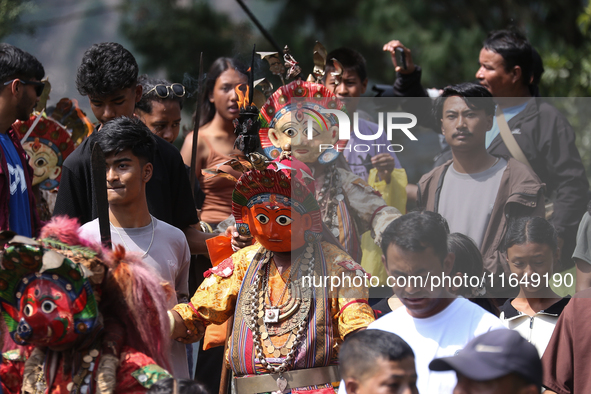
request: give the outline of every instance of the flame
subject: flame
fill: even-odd
[[[235,87],[235,91],[237,95],[238,99],[237,100],[238,107],[241,109],[246,107],[250,105],[248,101],[249,93],[249,86],[245,84],[242,84]],[[241,88],[242,86],[246,86],[246,91],[244,94],[242,89]]]
[[[277,203],[277,197],[275,194],[271,194],[269,198],[269,204],[271,205],[267,206],[267,207],[271,209],[278,209],[279,207]]]
[[[38,137],[36,137],[32,146],[32,148],[35,153],[41,148],[41,144]]]

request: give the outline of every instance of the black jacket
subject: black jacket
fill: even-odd
[[[581,158],[575,143],[575,134],[567,119],[554,107],[540,98],[532,98],[524,110],[507,122],[518,144],[523,151],[534,171],[546,186],[546,195],[550,196],[555,191],[553,222],[559,236],[568,242],[574,239],[580,220],[585,212],[589,196],[589,185]],[[406,75],[399,74],[394,85],[394,94],[406,97],[424,97],[426,94],[421,84],[421,69],[417,66],[416,72]],[[488,152],[495,156],[511,156],[499,133],[488,148]],[[422,125],[429,126],[427,106],[409,105],[410,109],[421,115],[425,120]],[[451,150],[443,150],[436,160],[436,167],[451,158]],[[572,250],[573,245],[566,245],[565,258]],[[439,133],[439,128],[430,127]]]
[[[156,148],[153,164],[153,174],[146,186],[146,196],[150,213],[158,219],[181,229],[198,222],[193,197],[191,192],[188,174],[178,149],[160,137],[156,136]],[[97,217],[96,204],[91,172],[91,151],[96,134],[101,132],[95,129],[92,135],[85,139],[68,157],[63,164],[61,180],[53,215],[65,215],[78,218],[81,224],[91,221]]]
[[[555,191],[553,222],[559,236],[568,237],[576,233],[578,225],[587,207],[589,185],[581,158],[575,143],[575,134],[567,119],[554,107],[539,98],[532,98],[528,103],[525,109],[511,119],[508,124],[518,144],[523,151],[534,171],[546,186],[546,195],[550,195]],[[495,156],[510,154],[499,133],[490,145],[487,151]]]

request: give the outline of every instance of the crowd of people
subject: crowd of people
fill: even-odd
[[[45,88],[43,66],[34,56],[9,44],[0,44],[0,298],[4,352],[0,372],[1,392],[14,393],[322,393],[472,393],[588,393],[591,377],[585,371],[591,340],[584,327],[590,309],[591,273],[589,184],[571,126],[563,114],[539,97],[538,85],[543,71],[542,59],[524,35],[514,30],[491,31],[478,56],[477,83],[466,82],[428,91],[421,86],[421,68],[414,63],[410,50],[396,39],[384,45],[397,74],[392,94],[406,98],[401,108],[416,115],[419,124],[440,133],[441,151],[432,170],[410,184],[399,156],[376,147],[389,144],[381,124],[357,106],[369,83],[364,57],[350,47],[320,53],[326,64],[307,79],[289,52],[270,69],[286,83],[269,92],[256,120],[246,117],[253,107],[243,92],[254,88],[253,74],[234,58],[219,58],[210,66],[195,115],[197,135],[187,134],[180,152],[173,144],[179,136],[185,90],[182,84],[141,74],[133,54],[118,43],[96,43],[85,52],[74,81],[80,94],[87,97],[97,123],[92,131],[60,164],[58,193],[50,222],[41,222],[32,171],[50,163],[27,155],[12,124],[29,120]],[[347,111],[357,123],[350,140],[340,140],[339,121],[333,110]],[[241,126],[261,143],[256,152],[242,152],[237,128]],[[555,288],[570,275],[578,293],[564,296]],[[379,134],[368,152],[350,148]],[[32,139],[30,150],[39,152],[38,140]],[[384,287],[390,289],[387,298],[378,296]],[[563,271],[576,266],[576,275]]]

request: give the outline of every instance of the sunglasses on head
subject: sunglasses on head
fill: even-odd
[[[184,97],[185,93],[185,88],[182,84],[178,83],[174,83],[169,86],[163,85],[165,84],[160,84],[156,85],[145,94],[146,95],[150,94],[154,90],[157,96],[164,99],[169,97],[170,93],[177,97]]]
[[[33,85],[37,96],[40,97],[43,92],[45,86],[45,82],[35,81],[31,81],[25,80],[18,78],[16,78],[11,80],[4,83],[5,86],[10,84],[17,80],[24,85]]]

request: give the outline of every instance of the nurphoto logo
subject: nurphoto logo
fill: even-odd
[[[384,121],[386,125],[387,140],[391,142],[394,130],[400,130],[412,141],[417,141],[417,137],[409,130],[417,124],[417,119],[415,115],[405,112],[378,112],[378,127],[375,134],[362,134],[359,130],[359,116],[357,112],[353,112],[353,131],[359,140],[368,141],[374,141],[380,138],[384,132]],[[344,147],[331,144],[320,144],[320,151],[330,149],[334,149],[338,151],[348,150],[352,149],[357,152],[368,152],[371,146],[376,147],[379,153],[382,147],[389,152],[402,152],[403,146],[399,144],[356,144],[352,147],[350,143]],[[337,117],[339,124],[339,140],[351,140],[351,123],[349,117],[344,111],[333,109],[319,109],[322,114],[332,114]],[[313,140],[313,124],[314,120],[309,116],[307,127],[307,136],[309,140]],[[407,119],[411,121],[407,123],[398,123],[403,119]]]

